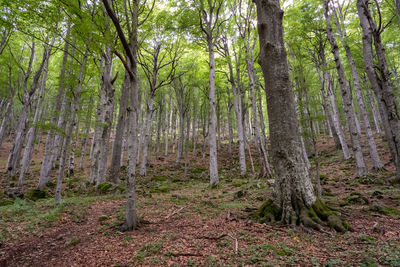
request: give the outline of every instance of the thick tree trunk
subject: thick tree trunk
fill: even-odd
[[[335,61],[339,79],[339,83],[342,94],[343,103],[348,124],[348,126],[352,143],[352,148],[356,162],[357,170],[357,175],[362,176],[366,174],[367,170],[364,162],[360,140],[360,136],[357,131],[355,113],[353,109],[352,95],[351,90],[349,86],[345,77],[344,69],[340,58],[338,46],[334,37],[332,28],[330,22],[330,18],[328,14],[328,0],[324,0],[324,6],[325,12],[324,12],[327,28],[327,35],[329,42],[331,46],[333,56]]]
[[[387,64],[381,39],[381,29],[378,29],[376,24],[373,20],[366,0],[357,0],[357,7],[363,34],[363,49],[364,65],[366,72],[378,101],[385,131],[386,137],[397,171],[397,179],[400,179],[400,119],[399,112],[396,105],[396,100],[391,82]],[[372,36],[374,42],[375,50],[378,61],[378,65],[377,68],[380,75],[375,71],[375,67],[372,46]]]
[[[316,200],[313,190],[313,188],[302,153],[299,129],[299,122],[296,113],[296,108],[289,75],[289,71],[286,52],[283,39],[283,31],[282,20],[283,12],[280,8],[279,4],[279,0],[255,0],[257,6],[258,26],[258,32],[260,36],[260,55],[259,60],[264,76],[269,118],[271,145],[272,163],[274,171],[276,175],[273,194],[273,202],[275,206],[279,208],[281,215],[279,219],[285,223],[296,223],[304,207],[310,207]]]

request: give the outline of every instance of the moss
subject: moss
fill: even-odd
[[[0,207],[10,205],[11,205],[15,202],[11,199],[7,198],[2,198],[4,199],[0,199]]]
[[[268,222],[273,222],[280,219],[281,215],[281,210],[277,207],[276,207],[271,199],[269,199],[255,212],[256,217],[261,218],[262,223],[263,222],[267,221]]]
[[[158,176],[154,176],[152,180],[161,182],[164,181],[168,180],[168,177],[164,175],[160,175]]]
[[[56,187],[56,183],[55,183],[51,181],[50,181],[46,183],[46,187],[53,189],[57,188]]]
[[[170,191],[170,187],[169,184],[162,184],[157,187],[150,190],[151,193],[168,193]]]
[[[245,184],[247,183],[247,181],[243,179],[235,179],[232,181],[232,185],[236,187],[240,187]]]
[[[359,241],[364,242],[370,243],[370,244],[375,242],[375,241],[374,237],[370,236],[360,236],[358,239]]]
[[[103,215],[99,217],[98,220],[100,222],[104,221],[108,219],[108,216],[104,215]]]
[[[312,206],[312,208],[318,216],[320,218],[324,221],[327,221],[329,216],[333,215],[333,213],[331,209],[330,209],[318,198]]]
[[[327,219],[327,222],[328,226],[334,229],[338,232],[345,232],[347,230],[343,224],[343,221],[338,217],[334,215],[330,215]]]
[[[382,214],[388,216],[399,216],[400,214],[400,210],[399,210],[395,208],[389,207],[379,203],[373,203],[369,208],[370,211]]]
[[[311,206],[307,211],[307,215],[315,222],[318,223],[322,222],[321,221],[318,216],[317,214]]]
[[[80,239],[78,237],[74,237],[72,238],[68,241],[66,242],[66,246],[69,247],[75,246],[76,245],[80,243]]]
[[[172,182],[176,183],[177,182],[181,182],[182,181],[180,177],[175,176],[173,177],[172,178]]]
[[[50,196],[48,192],[44,190],[32,189],[27,192],[25,196],[26,198],[32,200],[32,201],[36,201],[40,199],[48,198]]]
[[[342,206],[346,206],[351,204],[360,205],[365,205],[369,204],[369,200],[361,194],[359,193],[351,193],[348,197],[344,199],[345,200],[338,205]]]
[[[112,184],[107,182],[100,184],[97,186],[98,191],[102,193],[106,193],[112,186]]]

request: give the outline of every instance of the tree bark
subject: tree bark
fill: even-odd
[[[66,159],[70,143],[71,138],[74,128],[76,125],[76,121],[77,111],[79,107],[80,97],[83,80],[83,76],[87,58],[89,54],[89,45],[87,45],[85,53],[81,61],[80,72],[78,78],[78,84],[76,90],[74,90],[74,96],[71,100],[70,111],[70,117],[67,124],[66,133],[65,137],[63,140],[63,145],[61,153],[59,167],[59,171],[57,181],[55,196],[55,201],[60,204],[61,199],[61,195],[62,183],[64,175]]]
[[[129,87],[128,89],[129,81],[129,75],[128,71],[125,71],[125,75],[124,80],[121,91],[121,96],[119,105],[118,120],[117,124],[116,129],[115,139],[113,144],[112,157],[110,169],[109,182],[116,184],[120,184],[120,173],[123,151],[123,142],[126,124],[126,118],[127,110],[129,95]]]
[[[339,52],[339,48],[334,37],[332,27],[330,23],[330,18],[328,12],[328,0],[324,0],[325,17],[327,29],[327,35],[329,42],[331,46],[331,50],[335,61],[339,79],[339,83],[342,95],[343,103],[348,124],[348,126],[352,143],[352,148],[356,162],[357,170],[357,175],[362,176],[366,174],[367,170],[364,161],[360,141],[360,137],[357,130],[356,123],[355,113],[353,109],[352,95],[351,90],[349,86],[345,77],[344,69],[340,57]]]
[[[396,100],[391,82],[390,75],[387,64],[383,46],[381,40],[381,30],[377,26],[371,15],[367,0],[357,0],[357,8],[363,35],[363,48],[364,66],[374,92],[378,100],[386,136],[394,163],[396,167],[397,175],[397,179],[400,180],[400,118],[398,109],[396,105]],[[372,47],[372,38],[374,43],[376,56],[378,60],[378,64],[377,69],[379,73],[379,77],[375,69]]]
[[[56,35],[54,35],[51,42],[50,46],[44,48],[43,57],[44,63],[43,70],[43,74],[38,98],[35,112],[31,127],[29,128],[27,136],[28,136],[28,141],[26,146],[24,152],[22,160],[22,164],[18,181],[18,188],[22,193],[23,186],[23,182],[25,174],[28,171],[34,147],[34,142],[36,138],[36,125],[39,119],[40,112],[44,93],[46,85],[48,70],[48,66],[51,53],[55,40]]]
[[[279,0],[255,0],[257,8],[258,25],[258,29],[260,44],[260,53],[259,60],[264,76],[269,118],[271,145],[272,165],[276,177],[274,185],[273,198],[274,205],[279,208],[281,214],[280,219],[283,223],[295,223],[300,216],[303,208],[313,205],[316,200],[313,190],[313,188],[302,153],[299,129],[299,122],[296,113],[296,108],[289,75],[289,71],[287,57],[283,39],[283,28],[282,23],[283,11],[280,9]]]

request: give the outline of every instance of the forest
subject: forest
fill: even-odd
[[[400,0],[14,0],[0,0],[0,266],[345,266],[400,266]]]

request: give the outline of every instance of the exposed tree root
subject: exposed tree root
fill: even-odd
[[[291,219],[289,223],[299,225],[303,225],[309,228],[320,231],[322,230],[321,226],[327,226],[339,232],[345,232],[350,229],[350,226],[343,220],[331,209],[318,198],[311,207],[305,207],[302,203],[301,205],[297,204],[298,207],[293,207],[293,210],[290,215]],[[283,219],[282,213],[282,209],[275,206],[272,200],[268,200],[252,215],[261,222],[273,223],[283,223],[288,224]]]

